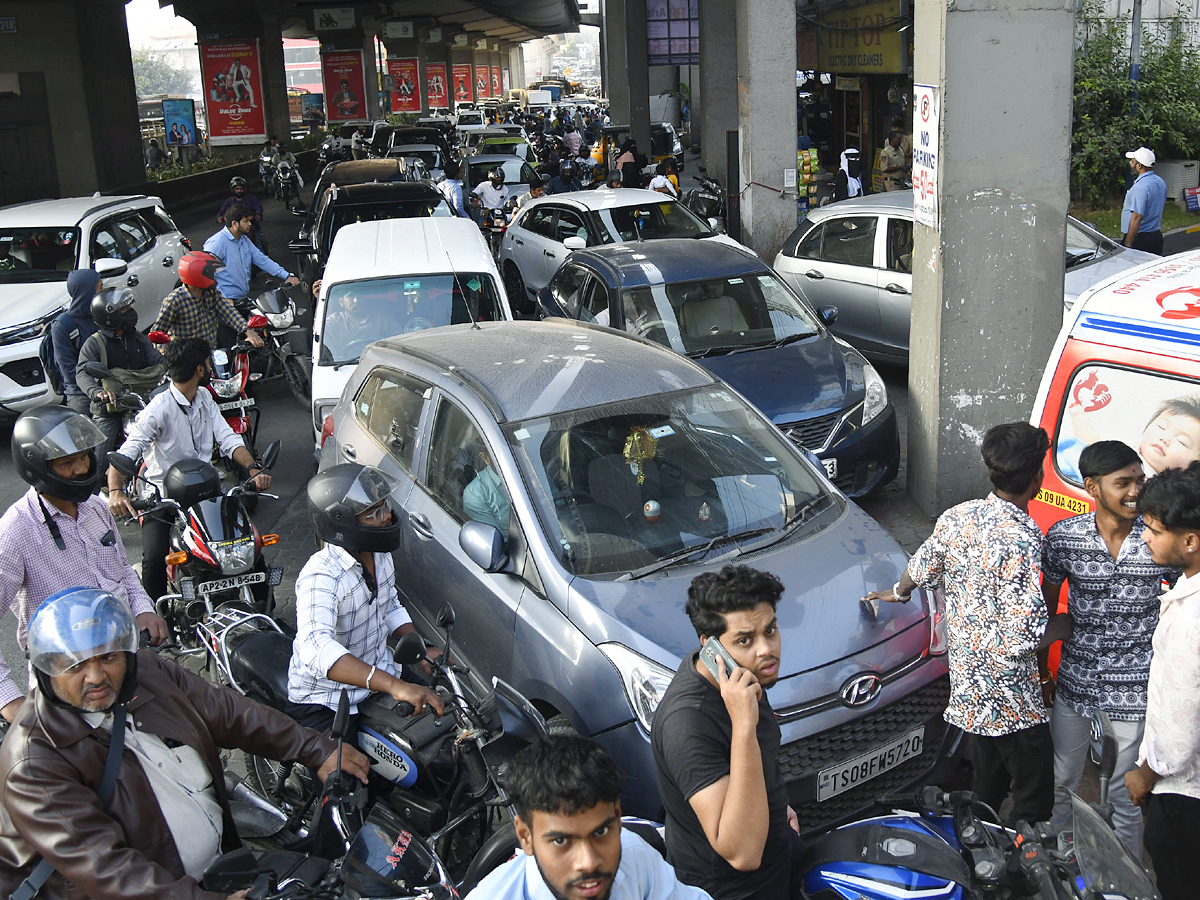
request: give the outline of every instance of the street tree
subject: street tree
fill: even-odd
[[[188,94],[194,89],[194,79],[192,74],[184,69],[173,66],[163,55],[146,48],[133,48],[131,52],[137,96],[143,97],[161,94]]]

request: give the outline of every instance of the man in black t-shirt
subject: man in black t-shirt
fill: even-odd
[[[802,845],[777,762],[781,733],[764,691],[779,678],[781,639],[774,611],[784,587],[773,575],[744,566],[725,566],[719,573],[709,572],[696,577],[689,588],[686,610],[701,641],[716,637],[738,666],[730,673],[720,659],[715,678],[695,650],[686,656],[655,712],[652,734],[654,761],[666,817],[667,860],[674,866],[680,880],[706,889],[716,900],[786,900],[799,894],[801,872],[794,872]]]

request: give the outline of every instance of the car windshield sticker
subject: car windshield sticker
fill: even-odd
[[[403,284],[403,290],[406,292],[415,291],[419,291],[421,287],[421,281],[405,281]]]
[[[473,278],[467,282],[467,286],[471,291],[475,292],[479,291],[481,284],[478,278]]]
[[[778,461],[776,457],[772,456],[766,456],[765,458],[764,456],[764,461],[771,462],[776,462]]]
[[[524,428],[519,428],[514,431],[514,437],[520,441],[526,441],[530,436],[530,432]]]
[[[369,404],[365,402],[360,403],[360,414],[367,415],[369,411]]]
[[[732,278],[727,280],[729,284],[743,284],[743,278]]]
[[[649,430],[649,434],[656,439],[660,439],[675,434],[674,429],[669,425],[665,425],[650,429]]]

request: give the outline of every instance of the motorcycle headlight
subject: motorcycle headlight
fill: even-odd
[[[865,425],[885,410],[888,404],[888,399],[886,385],[874,367],[867,362],[864,366],[865,396],[863,407],[862,424]]]
[[[241,574],[253,566],[255,558],[255,548],[253,538],[248,537],[226,544],[213,546],[215,557],[220,567],[222,574],[229,575]]]
[[[930,623],[930,636],[929,651],[931,655],[938,655],[945,654],[948,649],[948,638],[946,620],[946,609],[944,596],[940,588],[928,592],[922,588]]]
[[[675,673],[622,645],[614,643],[599,644],[600,649],[620,673],[625,692],[640,725],[646,732],[650,732],[655,712]]]
[[[213,389],[219,397],[227,399],[235,397],[240,393],[241,387],[241,379],[240,375],[236,375],[228,379],[219,380],[214,378],[211,383]]]
[[[294,307],[290,306],[281,313],[264,313],[272,328],[281,329],[289,327],[294,323],[295,313]]]

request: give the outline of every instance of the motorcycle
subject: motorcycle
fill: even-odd
[[[351,158],[349,148],[339,139],[334,136],[330,136],[323,141],[318,150],[317,159],[317,175],[321,173],[328,164],[347,160]]]
[[[687,189],[682,200],[684,207],[707,221],[714,230],[720,232],[724,231],[726,217],[724,191],[719,181],[708,173],[702,165],[699,169],[701,176],[692,176],[693,180],[700,183],[700,187]]]
[[[498,255],[500,243],[506,231],[511,214],[511,207],[486,208],[481,206],[479,212],[479,227],[494,257]]]
[[[308,311],[298,307],[281,286],[272,286],[254,299],[255,320],[262,318],[268,322],[262,330],[265,345],[259,352],[266,355],[267,361],[262,380],[268,380],[283,376],[296,399],[307,409],[311,398],[311,338],[307,327],[296,324],[296,317]]]
[[[544,719],[521,694],[497,678],[491,692],[478,701],[471,699],[458,677],[463,670],[444,655],[430,661],[432,686],[443,698],[447,712],[440,718],[429,708],[414,717],[411,704],[375,693],[359,704],[357,745],[371,760],[372,778],[384,788],[368,812],[362,790],[351,784],[356,799],[328,799],[329,783],[317,809],[334,809],[336,840],[333,884],[359,892],[353,896],[452,897],[466,893],[488,872],[512,856],[518,846],[512,821],[515,812],[503,787],[502,768],[521,747],[549,732]],[[231,621],[215,642],[226,665],[231,686],[258,701],[281,710],[286,698],[291,641],[282,631],[244,613],[240,623]],[[306,828],[307,813],[321,794],[307,768],[251,757],[251,772],[261,800],[277,811],[266,821],[287,821],[271,836],[275,844],[303,846],[316,841],[320,828]],[[399,664],[413,666],[426,660],[424,641],[414,633],[402,637],[394,656]],[[445,632],[447,648],[455,616],[448,603],[440,609],[436,625]],[[262,875],[261,868],[246,879],[244,855],[237,890]],[[234,879],[218,881],[211,868],[204,884],[234,884]],[[213,866],[220,872],[221,858]]]
[[[275,195],[285,206],[289,206],[289,201],[294,198],[299,201],[300,184],[297,174],[292,164],[283,159],[276,167],[275,182]]]
[[[167,623],[173,636],[172,651],[181,656],[207,653],[219,676],[226,670],[217,654],[217,636],[229,619],[241,621],[243,616],[268,618],[274,610],[273,588],[281,582],[284,569],[267,565],[262,550],[279,542],[278,534],[261,534],[250,517],[242,498],[250,494],[278,499],[276,495],[256,492],[249,480],[231,486],[222,493],[220,477],[214,467],[204,461],[194,473],[186,467],[195,461],[174,464],[165,474],[162,493],[139,474],[136,463],[116,453],[110,453],[107,461],[132,482],[131,503],[143,516],[174,516],[166,560],[168,582],[175,590],[156,600],[156,611]],[[279,458],[280,442],[275,440],[263,454],[262,469],[269,470]]]
[[[274,182],[275,168],[272,162],[273,156],[272,148],[264,147],[260,152],[258,159],[258,169],[259,177],[265,191],[274,194]]]

